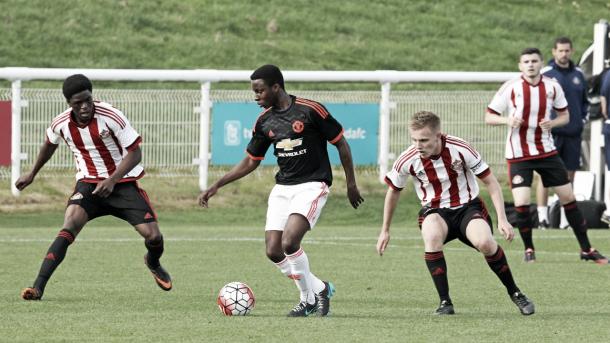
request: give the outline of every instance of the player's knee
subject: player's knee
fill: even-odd
[[[531,228],[532,226],[531,216],[529,210],[529,205],[525,205],[523,206],[516,206],[515,208],[516,212],[517,216],[516,214],[515,226],[519,228]]]
[[[283,251],[279,251],[270,247],[266,247],[266,255],[269,260],[275,263],[279,263],[283,261],[286,257]]]
[[[78,233],[76,230],[71,229],[67,228],[64,228],[58,232],[58,237],[62,237],[68,241],[68,244],[72,244],[74,241]]]
[[[283,237],[282,240],[282,249],[284,254],[288,255],[293,254],[299,250],[300,246],[300,242],[294,240],[289,237]]]
[[[473,244],[477,250],[478,250],[486,256],[494,253],[497,249],[497,243],[492,239],[485,239],[475,242],[473,242]]]
[[[149,233],[145,237],[144,236],[146,245],[151,246],[160,246],[163,242],[163,236],[159,233]]]

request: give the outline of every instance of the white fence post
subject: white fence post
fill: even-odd
[[[11,154],[11,191],[14,196],[19,196],[20,192],[14,185],[20,176],[21,158],[21,80],[14,80],[12,83],[12,90],[11,109],[12,113]]]
[[[383,183],[388,170],[389,155],[390,149],[390,139],[389,141],[390,133],[390,100],[391,82],[383,82],[381,86],[380,114],[379,123],[379,155],[378,159],[379,171],[379,180]]]
[[[210,92],[211,84],[209,81],[201,84],[200,120],[200,139],[199,162],[199,186],[201,191],[207,189],[209,158],[209,148],[210,126],[210,115],[212,104],[210,98]]]
[[[603,166],[601,156],[601,150],[604,144],[602,130],[603,120],[595,120],[591,122],[590,165],[590,170],[595,174],[594,199],[603,201],[607,192],[602,193],[602,184]],[[594,25],[594,45],[592,71],[592,75],[598,75],[603,71],[604,65],[604,59],[608,29],[608,24],[605,20],[601,20]],[[610,185],[609,173],[606,172],[605,177],[606,191]]]

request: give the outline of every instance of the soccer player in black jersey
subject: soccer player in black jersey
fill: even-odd
[[[279,168],[275,177],[276,183],[269,197],[265,231],[266,253],[284,275],[294,280],[300,292],[300,301],[287,315],[291,317],[303,317],[315,312],[322,317],[329,313],[329,300],[335,290],[331,282],[322,281],[310,271],[308,258],[301,246],[301,242],[307,231],[313,228],[327,199],[332,180],[332,173],[327,150],[327,141],[336,146],[346,175],[348,200],[355,209],[363,202],[356,183],[350,148],[343,134],[343,128],[320,103],[290,95],[285,91],[283,76],[279,68],[273,65],[263,65],[251,74],[251,85],[257,104],[265,109],[256,121],[251,140],[246,150],[248,156],[201,194],[198,199],[200,206],[207,207],[209,199],[217,193],[219,188],[245,176],[257,168],[269,147],[273,145]]]

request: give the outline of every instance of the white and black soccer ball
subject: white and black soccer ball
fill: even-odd
[[[250,313],[255,305],[255,297],[250,287],[244,283],[240,282],[231,282],[222,287],[218,295],[217,302],[219,308],[222,313],[227,316],[244,316]]]

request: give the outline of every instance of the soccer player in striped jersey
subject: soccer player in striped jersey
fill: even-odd
[[[70,107],[55,118],[46,132],[46,139],[41,148],[34,166],[31,172],[20,177],[15,184],[19,190],[23,190],[34,181],[35,176],[55,152],[62,139],[72,151],[77,169],[75,189],[68,202],[63,227],[48,250],[33,286],[25,288],[20,295],[26,300],[41,300],[50,277],[65,257],[69,245],[73,243],[79,233],[88,221],[101,216],[112,215],[129,222],[144,239],[147,252],[143,260],[160,288],[168,292],[172,287],[171,277],[161,265],[159,261],[164,249],[163,237],[157,224],[157,217],[150,204],[146,192],[138,187],[137,181],[145,174],[140,162],[142,155],[140,148],[141,138],[121,111],[104,102],[94,101],[92,95],[92,82],[80,73],[67,78],[63,85],[63,93]]]
[[[580,259],[593,261],[598,264],[607,265],[609,260],[591,246],[587,233],[587,224],[577,205],[566,168],[555,147],[551,130],[568,124],[569,118],[568,104],[561,86],[558,82],[540,73],[543,65],[541,51],[536,48],[526,48],[521,52],[519,62],[521,77],[505,82],[488,105],[485,117],[486,123],[490,125],[508,125],[508,133],[505,154],[508,164],[511,188],[517,215],[517,224],[525,249],[524,261],[533,263],[536,259],[532,233],[533,224],[529,213],[532,178],[534,170],[539,174],[545,188],[553,187],[565,211],[565,215],[580,245]],[[551,120],[551,109],[555,109],[556,117]],[[508,116],[501,116],[504,112]]]
[[[198,201],[201,206],[208,207],[208,201],[223,186],[245,176],[257,168],[272,144],[279,168],[275,178],[276,183],[269,196],[265,230],[266,254],[283,274],[294,281],[300,292],[300,301],[287,315],[291,317],[303,317],[316,312],[320,317],[329,314],[329,300],[334,292],[333,283],[321,280],[311,272],[307,255],[300,244],[305,234],[314,227],[326,202],[332,181],[332,174],[327,149],[327,141],[337,148],[346,177],[348,201],[356,209],[363,200],[356,184],[350,148],[344,136],[342,127],[320,103],[290,95],[285,91],[283,76],[279,68],[273,65],[264,65],[251,74],[251,85],[257,104],[264,109],[255,124],[252,137],[246,150],[247,156],[235,167],[200,194]]]
[[[425,248],[424,258],[439,296],[440,304],[434,313],[440,315],[454,314],[454,308],[449,293],[446,262],[443,251],[444,244],[457,238],[465,244],[478,250],[483,254],[490,268],[498,277],[505,287],[511,300],[515,303],[523,315],[532,315],[535,311],[534,303],[525,296],[517,286],[514,280],[503,249],[497,244],[492,234],[492,225],[490,216],[483,201],[479,197],[479,189],[476,178],[480,179],[487,188],[497,214],[498,228],[507,241],[512,241],[514,234],[513,229],[506,217],[502,192],[499,184],[487,164],[470,144],[459,138],[441,133],[441,119],[433,112],[422,111],[414,114],[409,123],[409,128],[413,144],[401,154],[385,177],[385,181],[389,186],[385,199],[382,229],[379,235],[376,247],[379,254],[383,255],[390,240],[390,224],[402,190],[407,184],[408,176],[411,176],[417,195],[421,202],[422,208],[419,213],[419,224]]]

